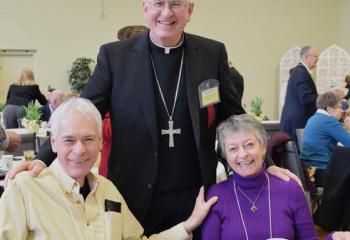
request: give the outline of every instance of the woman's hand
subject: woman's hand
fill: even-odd
[[[212,205],[216,203],[218,199],[217,195],[211,198],[206,202],[205,201],[204,191],[204,187],[202,186],[196,199],[196,201],[194,209],[191,215],[184,223],[184,227],[188,234],[189,234],[201,224],[207,215]]]

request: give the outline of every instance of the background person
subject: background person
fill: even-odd
[[[55,90],[51,92],[49,97],[48,98],[48,104],[45,105],[40,108],[40,110],[42,114],[40,118],[41,121],[46,121],[48,122],[53,112],[64,100],[64,92],[60,90]]]
[[[58,153],[56,160],[36,178],[31,177],[27,172],[20,173],[8,186],[0,200],[0,239],[97,239],[147,239],[142,236],[143,230],[140,224],[132,214],[120,193],[112,183],[103,177],[91,173],[91,169],[96,161],[101,145],[101,135],[102,121],[101,116],[93,104],[84,99],[75,98],[64,103],[53,114],[50,122],[52,131],[51,139],[53,150]],[[206,203],[204,200],[204,192],[202,188],[196,202],[195,208],[191,216],[184,222],[179,224],[172,228],[157,235],[151,236],[150,239],[189,239],[192,231],[201,224],[211,205],[215,203],[216,197]]]
[[[3,117],[5,128],[18,128],[19,126],[18,121],[25,116],[25,111],[23,106],[27,107],[30,102],[34,103],[37,99],[41,105],[47,104],[47,100],[45,96],[41,92],[35,80],[33,71],[29,68],[24,68],[21,73],[20,77],[16,83],[10,85],[7,95],[6,102],[3,113]]]
[[[311,75],[312,71],[316,66],[319,54],[316,48],[310,46],[306,46],[301,49],[300,55],[301,61],[291,72],[288,83],[285,101],[282,112],[280,125],[282,130],[287,133],[297,143],[296,129],[305,127],[307,120],[313,115],[316,110],[316,99],[318,95],[316,87]]]
[[[302,147],[300,157],[300,159],[310,166],[316,167],[315,177],[316,185],[320,187],[323,186],[323,177],[333,152],[339,142],[341,143],[346,147],[350,147],[350,135],[342,125],[340,121],[343,112],[341,103],[341,99],[332,92],[326,92],[318,97],[316,103],[317,107],[317,111],[308,121],[304,130]],[[344,122],[347,128],[350,129],[350,119],[346,118]]]

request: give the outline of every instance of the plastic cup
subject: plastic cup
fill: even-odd
[[[34,152],[35,154],[34,150],[25,150],[24,152],[23,150],[24,159],[27,161],[32,161],[34,158]]]

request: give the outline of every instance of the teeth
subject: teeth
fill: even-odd
[[[163,24],[170,25],[174,22],[170,21],[159,21],[159,23]]]
[[[254,161],[249,161],[245,162],[242,162],[238,164],[242,167],[246,167],[250,165],[252,165],[250,164]]]

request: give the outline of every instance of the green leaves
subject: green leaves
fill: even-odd
[[[262,97],[257,97],[253,100],[251,100],[250,105],[250,111],[253,113],[257,116],[261,115],[262,113],[262,106],[263,102]]]
[[[4,112],[3,111],[5,104],[0,102],[0,112]]]
[[[72,92],[76,92],[81,93],[82,90],[85,86],[91,77],[92,72],[89,66],[89,64],[94,62],[94,60],[90,58],[83,57],[79,58],[78,58],[73,62],[71,70],[69,70],[69,80],[68,80],[71,85]]]
[[[33,103],[29,103],[27,107],[25,106],[24,106],[26,114],[25,118],[28,120],[33,120],[37,122],[38,122],[42,114],[37,106],[36,107]]]

